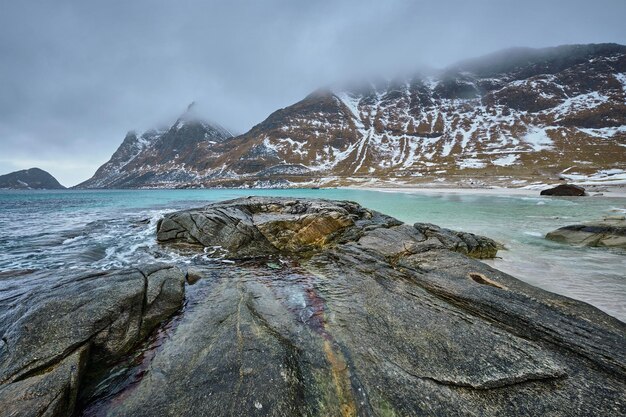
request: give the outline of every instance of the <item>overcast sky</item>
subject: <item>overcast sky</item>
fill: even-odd
[[[626,42],[626,0],[437,0],[427,1],[375,0],[334,1],[316,0],[228,0],[220,1],[150,0],[66,1],[0,0],[0,174],[35,166],[49,171],[68,187],[88,178],[114,152],[128,130],[142,130],[173,121],[192,100],[198,102],[200,112],[209,119],[242,133],[275,110],[290,105],[318,87],[367,74],[387,75],[425,66],[443,67],[456,61],[513,46],[543,47],[569,43]]]

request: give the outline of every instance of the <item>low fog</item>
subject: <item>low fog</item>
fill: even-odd
[[[541,47],[575,43],[626,42],[623,19],[626,14],[625,0],[585,1],[568,0],[542,1],[356,1],[162,1],[144,0],[95,2],[58,0],[4,2],[0,15],[0,75],[2,90],[0,97],[0,174],[35,166],[49,171],[67,187],[86,179],[114,152],[128,130],[142,130],[173,121],[194,100],[200,114],[236,132],[244,132],[276,109],[293,104],[318,87],[373,74],[386,75],[426,68],[441,68],[460,60],[515,46]]]

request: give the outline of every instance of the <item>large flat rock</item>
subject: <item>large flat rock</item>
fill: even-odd
[[[166,216],[157,229],[160,242],[221,248],[237,263],[196,265],[194,276],[202,278],[189,288],[187,307],[165,337],[143,347],[152,357],[127,371],[133,387],[99,392],[83,410],[84,415],[139,416],[168,415],[193,416],[200,415],[411,416],[544,415],[557,416],[618,415],[626,409],[626,325],[589,305],[537,289],[465,255],[495,255],[495,243],[487,238],[459,233],[424,224],[411,226],[349,202],[263,198],[258,197],[231,201]]]
[[[233,200],[200,208],[169,214],[160,221],[157,228],[157,238],[161,243],[173,242],[223,248],[231,258],[244,258],[269,255],[286,254],[301,256],[328,248],[339,242],[350,240],[377,240],[381,244],[386,243],[396,246],[395,252],[403,252],[404,248],[396,248],[404,243],[410,243],[416,251],[444,248],[479,258],[488,258],[496,256],[497,246],[493,240],[467,233],[453,231],[424,223],[408,226],[391,217],[363,208],[356,203],[347,201],[331,201],[315,199],[301,200],[285,198],[267,198],[258,197]]]

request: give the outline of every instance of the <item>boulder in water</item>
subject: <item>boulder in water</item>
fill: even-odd
[[[547,234],[546,238],[553,241],[575,245],[626,249],[626,220],[622,217],[617,217],[611,218],[607,218],[601,221],[570,225],[557,229]]]
[[[553,196],[585,196],[586,194],[584,188],[576,185],[568,184],[561,184],[556,187],[540,191],[540,195]]]

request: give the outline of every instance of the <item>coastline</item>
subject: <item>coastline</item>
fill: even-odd
[[[248,415],[275,409],[277,415],[304,414],[320,404],[331,412],[341,406],[335,397],[317,397],[303,405],[299,392],[339,392],[357,416],[359,398],[376,398],[377,390],[409,393],[390,405],[389,402],[374,403],[378,409],[419,409],[417,402],[442,397],[462,404],[466,397],[449,399],[448,381],[469,381],[477,413],[495,404],[491,389],[506,390],[498,405],[506,415],[517,415],[503,407],[529,399],[521,415],[536,414],[561,398],[585,398],[585,406],[600,416],[621,399],[623,381],[613,374],[623,357],[622,267],[608,286],[606,280],[594,279],[597,265],[611,264],[611,252],[599,252],[590,265],[577,261],[582,252],[561,249],[559,255],[542,246],[542,252],[525,252],[535,280],[516,277],[505,269],[507,253],[498,258],[499,240],[455,228],[435,226],[452,214],[460,226],[475,216],[471,206],[478,200],[483,221],[476,225],[495,224],[497,211],[506,213],[506,221],[491,227],[534,232],[554,224],[554,214],[567,217],[579,209],[616,205],[606,199],[589,199],[587,203],[545,204],[536,198],[440,198],[396,195],[397,199],[370,192],[351,193],[370,202],[385,202],[382,214],[403,208],[415,213],[420,200],[430,200],[423,211],[439,215],[425,223],[375,215],[373,210],[347,200],[347,190],[328,190],[344,200],[320,199],[318,193],[301,192],[302,197],[246,196],[175,211],[154,210],[154,193],[145,193],[152,205],[135,211],[131,224],[128,220],[90,222],[79,230],[52,231],[65,241],[48,247],[75,247],[66,253],[73,261],[88,249],[116,248],[110,253],[92,252],[85,259],[90,271],[74,270],[57,254],[43,269],[20,272],[1,281],[17,301],[1,311],[10,327],[4,345],[11,346],[0,369],[5,375],[17,375],[0,389],[0,404],[14,414],[48,406],[48,398],[62,398],[73,380],[89,381],[73,387],[68,402],[61,404],[75,415],[103,414],[150,416],[155,405],[174,415],[196,403],[195,414],[229,413],[234,403]],[[427,382],[428,393],[416,398],[415,381],[396,371],[395,362],[413,366],[412,358],[424,358],[410,375],[435,375],[444,384]],[[47,212],[37,212],[31,229],[35,243],[41,242],[41,218],[54,219],[59,206],[48,207]],[[506,238],[509,254],[524,248],[536,235],[497,235]],[[109,262],[103,272],[94,262],[104,255],[104,261],[116,251],[127,261]],[[101,203],[84,207],[103,220],[119,210],[103,210]],[[242,399],[237,388],[245,375],[246,392],[252,393],[255,403]],[[16,219],[24,219],[24,208],[33,204],[13,204]],[[582,405],[557,404],[569,416]],[[459,406],[453,402],[443,414],[453,413]],[[120,195],[106,198],[119,207]],[[129,247],[138,248],[132,258],[126,258]],[[65,225],[68,212],[55,218]],[[206,400],[207,391],[217,393],[211,402]],[[72,352],[59,360],[57,351]],[[457,192],[498,189],[456,189]],[[47,367],[43,376],[33,371]],[[23,230],[14,240],[24,241]]]
[[[356,189],[383,192],[398,193],[407,193],[411,194],[415,193],[430,194],[436,193],[488,195],[503,196],[540,197],[555,198],[547,196],[540,196],[540,189],[497,187],[443,187],[439,184],[432,186],[425,184],[420,186],[416,185],[398,186],[400,185],[387,186],[383,185],[359,187],[337,187],[341,189]],[[600,197],[611,198],[626,198],[626,187],[622,186],[599,186],[597,187],[587,187],[586,192],[590,195],[574,198],[596,198]]]

